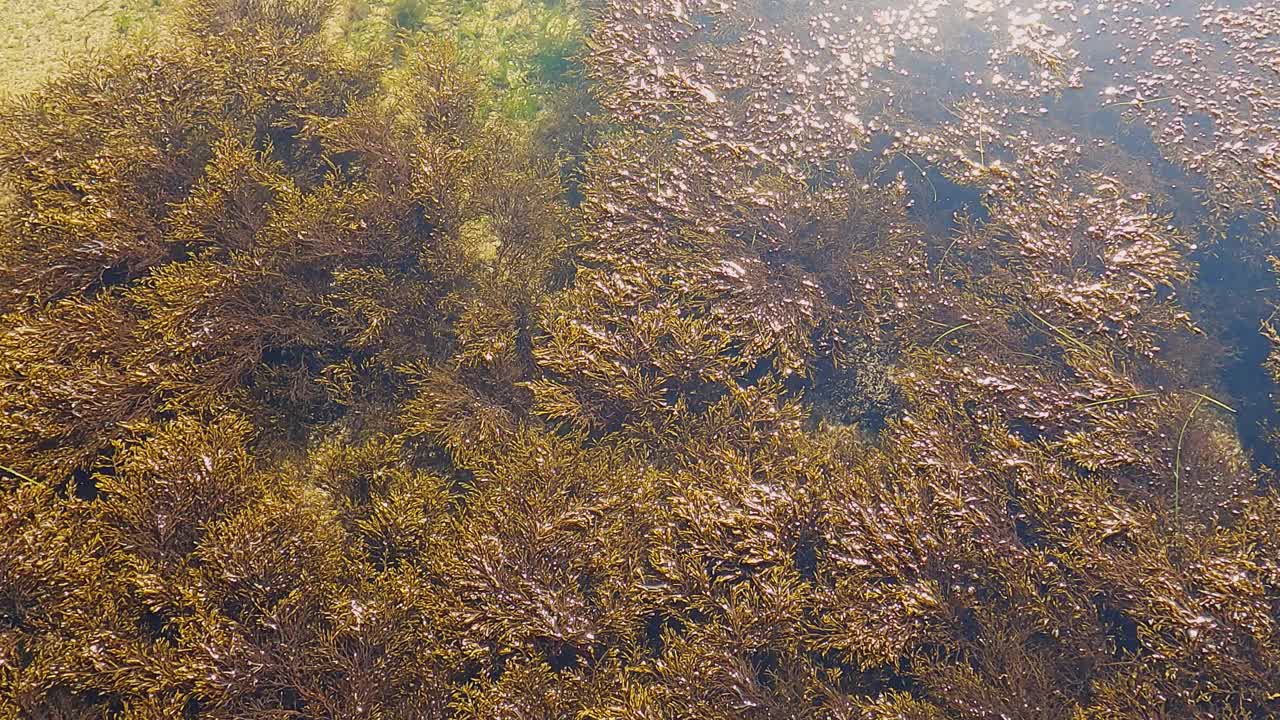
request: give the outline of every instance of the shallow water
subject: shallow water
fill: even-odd
[[[1280,189],[1280,8],[1273,2],[930,0],[406,0],[326,4],[304,0],[177,0],[160,4],[12,5],[0,32],[0,411],[0,718],[1260,718],[1280,715],[1280,494],[1276,493]]]

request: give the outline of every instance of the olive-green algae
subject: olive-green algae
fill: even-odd
[[[979,55],[943,36],[930,3],[832,13],[819,3],[594,2],[583,55],[593,97],[481,61],[495,17],[554,17],[570,5],[408,2],[335,16],[308,0],[222,0],[185,6],[171,36],[117,49],[6,107],[0,117],[0,167],[9,195],[0,229],[0,494],[0,712],[0,717],[619,718],[1265,717],[1280,711],[1280,498],[1238,440],[1231,400],[1212,381],[1224,352],[1211,317],[1196,310],[1197,224],[1220,214],[1258,219],[1257,188],[1213,192],[1225,165],[1187,163],[1211,192],[1194,221],[1167,216],[1163,180],[1118,169],[1113,145],[1061,139],[1050,118],[1005,112],[976,80],[940,104],[930,80],[899,69],[981,63],[1000,94],[1070,96],[1084,77],[1065,17],[1016,14]],[[563,59],[563,28],[515,23],[522,30],[496,53],[523,73],[547,46]],[[473,45],[439,34],[403,36],[358,23],[385,11],[405,28],[474,13]],[[942,187],[969,187],[982,199],[944,224],[914,211]],[[1266,9],[1202,14],[1230,43],[1253,42],[1240,26]],[[944,11],[985,27],[1004,3],[970,3]]]

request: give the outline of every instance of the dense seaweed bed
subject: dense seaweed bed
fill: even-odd
[[[335,12],[319,0],[199,0],[171,7],[171,27],[115,42],[0,111],[0,718],[904,718],[1262,718],[1280,715],[1280,498],[1274,485],[1271,384],[1280,373],[1280,338],[1272,318],[1280,163],[1280,12],[1271,4],[1049,4],[1029,10],[996,0],[825,3],[819,0],[640,0],[345,3]]]

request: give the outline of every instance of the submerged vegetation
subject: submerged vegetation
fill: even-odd
[[[468,68],[482,76],[493,91],[489,99],[498,111],[511,118],[530,122],[544,113],[558,91],[571,81],[572,58],[580,51],[585,16],[577,0],[353,0],[349,3],[347,37],[356,47],[413,45],[425,38],[449,37],[457,44]]]
[[[1192,11],[1200,37],[1135,5],[1079,18],[1022,16],[1000,2],[853,4],[836,14],[820,2],[597,0],[591,3],[403,1],[334,15],[322,0],[212,0],[181,5],[171,32],[121,45],[3,106],[0,129],[0,718],[1081,718],[1261,718],[1280,714],[1280,495],[1264,459],[1275,438],[1242,441],[1247,396],[1228,392],[1229,327],[1243,323],[1273,355],[1251,367],[1255,389],[1280,372],[1280,330],[1261,292],[1226,310],[1198,278],[1203,265],[1258,265],[1275,253],[1277,143],[1275,13],[1266,6]],[[1171,48],[1214,58],[1238,93],[1224,98],[1214,74],[1168,75]],[[1129,55],[1119,66],[1088,70],[1080,56],[1100,33]],[[1109,114],[1080,136],[1083,99],[1096,96]],[[1128,18],[1168,41],[1125,47]]]

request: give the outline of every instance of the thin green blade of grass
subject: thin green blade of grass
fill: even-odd
[[[976,325],[976,322],[968,322],[951,328],[939,335],[932,341],[931,346],[937,346],[942,340],[955,333]]]
[[[1050,322],[1030,308],[1023,308],[1027,313],[1051,330],[1060,337],[1087,354],[1096,355],[1097,351],[1084,343],[1066,331]]]
[[[1108,399],[1092,402],[1079,406],[1079,409],[1086,409],[1120,403],[1156,397],[1156,393],[1141,393],[1132,395]]]
[[[35,483],[36,481],[28,476],[12,468],[5,465],[0,465],[0,472],[6,473],[23,481]]]
[[[1235,409],[1228,405],[1208,395],[1195,391],[1187,391],[1188,393],[1197,397],[1201,400],[1208,402],[1224,410],[1233,414],[1238,413]]]
[[[1206,397],[1200,396],[1185,419],[1178,436],[1175,458],[1174,493],[1174,512],[1175,518],[1180,517],[1180,489],[1182,469],[1182,456],[1185,434],[1194,415],[1205,402]]]

